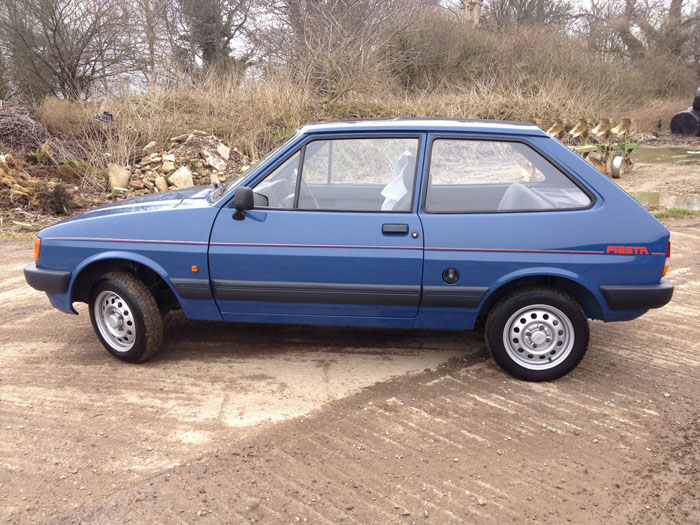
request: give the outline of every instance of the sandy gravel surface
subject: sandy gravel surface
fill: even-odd
[[[630,172],[625,174],[619,179],[615,180],[625,191],[649,192],[656,191],[683,194],[700,194],[700,165],[680,166],[668,164],[650,164],[638,163]]]
[[[700,267],[700,219],[673,222],[673,258],[670,276],[678,288],[672,304],[632,322],[617,324],[592,323],[592,346],[578,370],[554,384],[529,384],[511,379],[494,364],[478,334],[194,323],[171,315],[164,351],[147,365],[127,365],[112,358],[95,342],[84,307],[81,316],[68,316],[51,309],[45,297],[25,286],[20,269],[32,256],[27,242],[0,240],[0,501],[0,522],[208,523],[458,523],[699,523],[700,449]]]
[[[643,146],[645,151],[634,152],[635,166],[627,173],[623,174],[621,178],[613,180],[627,191],[642,192],[669,192],[677,194],[700,194],[700,141],[700,137],[689,137],[685,139],[673,136],[660,138]],[[650,161],[655,157],[657,162],[645,162],[644,160]],[[691,150],[693,154],[685,154]],[[665,162],[658,162],[663,158]]]

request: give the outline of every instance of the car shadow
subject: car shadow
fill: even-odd
[[[462,352],[482,358],[488,354],[481,332],[472,331],[452,332],[446,331],[381,328],[234,323],[189,320],[180,312],[172,312],[164,318],[164,337],[162,350],[154,357],[153,361],[170,361],[197,356],[211,358],[230,356],[258,356],[291,352],[358,353],[393,356],[412,355],[425,351]]]

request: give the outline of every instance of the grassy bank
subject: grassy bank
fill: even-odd
[[[385,55],[374,52],[369,63],[334,49],[327,57],[321,49],[303,61],[243,75],[217,73],[190,75],[138,92],[128,85],[103,98],[81,102],[50,98],[34,103],[35,116],[65,143],[73,144],[65,158],[88,162],[94,180],[82,180],[92,189],[104,183],[104,171],[109,161],[125,165],[137,160],[144,145],[155,140],[160,149],[166,149],[170,138],[197,129],[209,131],[255,160],[292,134],[296,127],[309,121],[355,118],[422,117],[478,118],[522,121],[539,118],[545,128],[557,117],[566,118],[572,125],[578,118],[633,117],[640,132],[667,132],[671,116],[690,105],[699,80],[696,69],[675,56],[657,52],[637,61],[591,51],[586,39],[543,27],[519,27],[511,31],[476,30],[436,17],[387,48]],[[113,122],[97,122],[93,117],[107,111],[114,116]],[[8,145],[0,143],[0,151],[8,152]]]
[[[578,89],[554,80],[533,94],[502,87],[483,88],[473,85],[451,90],[445,89],[406,92],[399,89],[387,89],[371,93],[353,91],[334,99],[322,96],[306,85],[283,76],[263,81],[209,78],[195,85],[188,83],[127,96],[112,96],[98,101],[78,102],[55,99],[45,99],[39,109],[40,120],[54,132],[80,139],[87,151],[87,160],[100,169],[109,161],[128,163],[146,143],[155,140],[161,148],[167,146],[170,137],[198,129],[214,133],[252,158],[257,158],[291,135],[298,126],[311,121],[356,118],[420,117],[474,118],[525,121],[539,118],[545,126],[557,117],[565,117],[573,124],[578,118],[586,117],[596,120],[602,117],[635,117],[639,131],[668,131],[668,123],[673,115],[688,104],[688,100],[647,98],[638,105]],[[105,111],[114,115],[114,123],[97,125],[91,117]]]

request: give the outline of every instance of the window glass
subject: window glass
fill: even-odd
[[[259,183],[254,187],[255,197],[255,207],[286,208],[292,208],[294,203],[294,198],[300,154],[298,151],[273,171]]]
[[[419,140],[415,138],[365,138],[361,139],[338,139],[313,141],[306,146],[299,199],[299,209],[316,209],[346,211],[411,211],[416,165],[416,159]]]
[[[590,205],[590,198],[557,168],[531,148],[522,143],[512,142],[453,139],[438,139],[433,141],[429,172],[429,179],[425,207],[426,211],[449,213],[480,212],[505,212],[586,208]]]
[[[331,158],[331,149],[335,147],[331,145],[331,141],[316,141],[308,144],[305,154],[305,159],[304,163],[303,176],[304,181],[308,183],[319,184],[324,184],[329,182],[330,170],[329,158]]]

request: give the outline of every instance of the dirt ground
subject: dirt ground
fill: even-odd
[[[32,259],[31,239],[0,239],[0,508],[1,523],[482,523],[700,523],[700,326],[700,217],[671,221],[673,251],[669,276],[677,287],[671,304],[628,323],[591,323],[591,346],[581,365],[570,375],[554,383],[537,384],[515,381],[494,364],[479,334],[363,329],[288,327],[191,322],[170,314],[163,351],[150,363],[129,366],[110,357],[93,336],[85,306],[76,317],[53,310],[44,295],[25,286],[21,268]]]
[[[680,194],[700,194],[700,165],[682,165],[638,163],[630,172],[615,180],[624,190],[638,192],[668,192]]]

